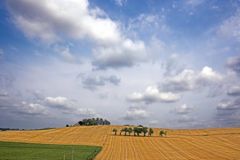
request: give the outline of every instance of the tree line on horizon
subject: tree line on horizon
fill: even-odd
[[[154,132],[155,131],[151,128],[145,127],[141,125],[140,125],[136,127],[126,127],[119,130],[119,135],[122,135],[123,132],[126,137],[128,135],[129,136],[133,133],[134,136],[141,136],[139,135],[143,134],[143,136],[149,135],[147,136],[152,136],[152,135]],[[163,130],[160,130],[159,135],[162,137],[167,135],[167,131]],[[118,131],[115,127],[112,131],[112,133],[113,131],[116,136],[118,132]]]
[[[93,118],[83,119],[79,121],[77,121],[79,122],[73,125],[66,124],[66,127],[79,126],[79,125],[82,126],[87,126],[102,125],[109,125],[111,124],[110,121],[109,121],[106,119],[100,118],[96,117],[98,118]]]
[[[107,120],[102,118],[91,118],[87,119],[84,119],[78,122],[79,125],[81,126],[85,126],[100,125],[110,125],[111,124],[110,121]]]

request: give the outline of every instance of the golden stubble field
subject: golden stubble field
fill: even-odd
[[[117,136],[113,135],[112,131],[113,127],[119,130],[124,126],[82,126],[80,127],[74,127],[32,131],[8,131],[0,132],[0,141],[30,142],[33,143],[62,144],[72,144],[95,145],[103,147],[101,152],[97,155],[96,160],[174,160],[240,160],[240,128],[205,129],[193,130],[168,130],[168,137],[158,137],[159,129],[154,129],[155,134],[151,137]]]

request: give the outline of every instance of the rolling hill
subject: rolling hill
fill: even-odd
[[[235,160],[240,159],[240,128],[203,129],[189,130],[168,130],[168,137],[158,137],[159,129],[155,128],[154,131],[154,135],[150,137],[142,137],[113,135],[112,131],[113,127],[119,130],[125,126],[79,126],[75,127],[70,127],[53,129],[43,130],[21,131],[8,131],[0,132],[0,141],[28,142],[29,143],[58,144],[87,145],[102,146],[102,151],[97,155],[96,160],[165,160],[163,159],[170,160],[198,160],[202,159],[219,160]]]

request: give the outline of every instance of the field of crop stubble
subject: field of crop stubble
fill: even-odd
[[[159,129],[154,129],[154,135],[150,137],[142,137],[113,135],[112,131],[113,127],[119,130],[125,126],[82,126],[80,127],[72,127],[46,130],[26,131],[8,131],[0,132],[0,141],[28,142],[33,143],[60,144],[76,144],[85,145],[102,146],[102,151],[97,155],[96,160],[171,160],[207,160],[205,159],[214,160],[240,160],[240,128],[203,129],[195,130],[168,130],[168,134],[167,137],[159,137]]]

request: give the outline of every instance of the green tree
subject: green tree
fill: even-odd
[[[136,136],[137,131],[137,127],[134,127],[133,130],[134,136]]]
[[[132,127],[128,128],[129,137],[133,131],[133,129],[131,128]]]
[[[154,132],[152,128],[149,128],[148,134],[149,134],[150,137]]]
[[[133,132],[134,132],[134,136],[137,136],[135,135],[139,136],[142,132],[142,127],[134,127]]]
[[[123,128],[123,130],[125,134],[124,134],[126,137],[128,130],[128,128]]]
[[[159,135],[162,137],[167,135],[167,131],[161,130],[160,129]]]
[[[148,131],[148,128],[146,127],[142,127],[142,131],[144,135],[145,137]]]
[[[114,135],[117,135],[117,129],[115,127],[112,131],[116,134]]]
[[[120,130],[120,134],[121,136],[123,131],[124,133],[124,128]]]

